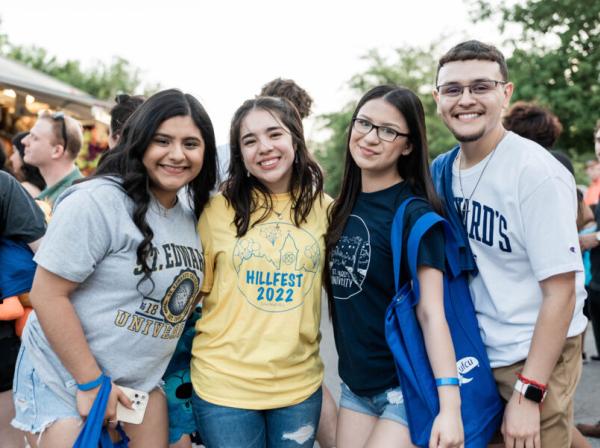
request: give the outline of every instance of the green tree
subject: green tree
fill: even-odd
[[[112,100],[119,93],[129,93],[136,92],[141,84],[140,70],[134,67],[125,59],[121,57],[114,57],[110,63],[99,62],[92,68],[83,68],[78,60],[68,60],[64,62],[59,61],[56,56],[49,54],[46,49],[36,46],[22,46],[11,43],[7,35],[0,32],[0,55],[10,58],[56,78],[100,99]],[[146,89],[145,94],[152,93],[161,87],[157,85],[153,85]]]
[[[534,101],[549,108],[562,122],[564,131],[556,147],[568,150],[574,156],[593,152],[592,135],[595,122],[600,118],[600,2],[575,0],[526,0],[517,4],[493,6],[486,0],[472,1],[472,16],[474,20],[499,20],[501,29],[516,28],[520,31],[517,38],[509,39],[505,44],[513,51],[508,63],[511,79],[515,84],[514,100]]]
[[[318,117],[323,127],[330,131],[330,137],[325,141],[317,145],[316,155],[324,169],[326,174],[325,190],[332,195],[336,195],[339,191],[343,169],[348,127],[357,100],[372,87],[382,84],[393,84],[405,86],[418,94],[423,104],[425,112],[430,154],[434,156],[450,148],[454,143],[454,139],[442,122],[436,115],[436,106],[431,93],[433,86],[437,64],[437,44],[433,44],[428,48],[404,47],[395,50],[394,54],[388,59],[375,50],[369,51],[364,57],[370,67],[363,73],[354,75],[348,82],[348,87],[356,99],[343,107],[341,111],[327,114]]]

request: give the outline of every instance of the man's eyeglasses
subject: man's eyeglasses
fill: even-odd
[[[404,133],[399,132],[390,127],[386,126],[381,126],[375,125],[369,121],[365,119],[359,118],[353,118],[353,128],[358,132],[362,134],[368,134],[373,129],[375,129],[377,134],[378,138],[384,141],[392,142],[400,136],[409,137],[410,134]]]
[[[492,91],[499,85],[503,85],[507,83],[507,81],[491,80],[478,80],[467,85],[463,85],[458,83],[450,83],[436,86],[436,90],[440,93],[438,94],[449,97],[457,97],[462,96],[465,88],[468,88],[470,93],[474,95],[484,95]]]
[[[67,132],[64,112],[60,111],[59,111],[50,115],[51,119],[56,120],[60,120],[62,124],[62,136],[64,143],[64,149],[66,150],[68,142],[67,136]]]

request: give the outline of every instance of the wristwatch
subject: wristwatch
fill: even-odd
[[[520,379],[517,379],[514,386],[514,389],[527,399],[532,401],[536,403],[542,403],[546,396],[547,392],[545,389],[533,384],[527,384],[523,383]]]

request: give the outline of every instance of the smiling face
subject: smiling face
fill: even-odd
[[[397,167],[398,158],[402,155],[408,155],[412,149],[408,138],[404,136],[399,136],[392,142],[385,141],[379,138],[375,127],[367,133],[361,133],[353,125],[349,143],[349,149],[353,159],[363,173],[375,175],[380,178],[388,178],[392,181],[400,179]],[[405,117],[392,105],[380,97],[367,102],[359,109],[356,119],[365,120],[377,126],[389,128],[399,133],[410,134]]]
[[[143,157],[143,163],[150,179],[150,189],[159,202],[166,208],[174,206],[177,191],[192,181],[200,172],[203,164],[205,144],[201,133],[190,116],[175,116],[161,123]]]
[[[448,128],[460,143],[484,141],[487,137],[503,130],[501,119],[502,110],[508,105],[513,89],[512,83],[498,84],[494,89],[484,94],[474,95],[469,89],[465,88],[461,96],[453,97],[443,95],[436,91],[434,93],[438,112]],[[483,60],[469,60],[465,61],[455,61],[447,63],[440,68],[438,76],[438,85],[457,83],[464,86],[478,80],[488,80],[503,81],[499,64],[493,61]]]
[[[259,181],[272,193],[284,193],[289,191],[295,154],[292,137],[290,131],[279,119],[275,113],[260,109],[252,109],[242,121],[240,131],[240,146],[242,158],[247,171]]]

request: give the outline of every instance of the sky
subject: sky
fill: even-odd
[[[278,0],[215,1],[153,0],[105,0],[98,2],[63,0],[6,1],[0,5],[1,30],[13,44],[42,46],[60,60],[78,59],[87,67],[101,61],[109,63],[114,56],[122,57],[141,70],[143,82],[158,83],[165,88],[176,87],[197,97],[207,110],[213,122],[218,143],[227,142],[230,118],[244,100],[254,97],[265,83],[277,77],[293,79],[314,97],[313,115],[337,111],[354,99],[346,87],[348,79],[367,68],[362,58],[371,48],[386,54],[405,45],[424,47],[444,36],[441,47],[444,51],[463,40],[475,38],[501,46],[503,39],[494,23],[473,24],[469,18],[469,2],[464,0],[343,0]],[[319,126],[312,120],[306,123],[307,137],[319,139]]]

